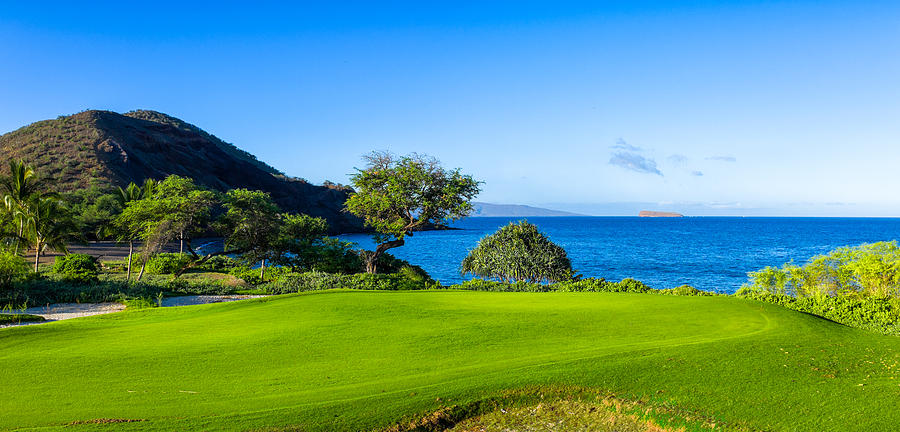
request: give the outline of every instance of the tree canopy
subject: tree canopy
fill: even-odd
[[[368,272],[375,273],[377,259],[385,250],[405,245],[405,237],[412,235],[414,231],[461,218],[469,214],[472,209],[471,201],[480,192],[479,183],[469,175],[462,174],[459,169],[450,170],[443,168],[438,160],[426,155],[413,154],[399,157],[387,152],[374,152],[364,158],[367,163],[366,168],[358,170],[351,178],[355,191],[347,200],[346,207],[349,212],[364,219],[365,223],[375,231],[376,250],[368,256],[366,266]]]
[[[519,221],[500,228],[496,232],[481,239],[475,249],[471,250],[467,257],[462,262],[460,272],[486,278],[497,278],[505,282],[512,281],[541,282],[543,281],[556,282],[572,279],[573,275],[571,263],[564,249],[550,241],[548,237],[541,233],[536,226],[526,221]]]

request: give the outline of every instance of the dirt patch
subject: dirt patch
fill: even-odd
[[[98,418],[100,419],[83,420],[79,420],[68,423],[67,426],[98,424],[130,423],[142,422],[147,420],[141,419],[127,419],[105,418]]]
[[[634,414],[629,414],[623,411],[622,402],[604,400],[599,403],[587,402],[576,400],[560,400],[523,407],[502,409],[462,421],[447,431],[452,432],[496,432],[519,431],[576,432],[684,432],[684,428],[677,429],[662,427],[649,420],[643,419]]]
[[[664,401],[656,400],[623,398],[615,394],[601,389],[566,386],[543,386],[506,390],[495,396],[461,405],[445,405],[433,412],[397,423],[379,432],[409,432],[413,431],[444,432],[628,432],[675,432],[709,430],[752,432],[757,430],[745,425],[729,424],[695,411],[681,409]],[[451,402],[446,399],[436,398],[437,402]]]

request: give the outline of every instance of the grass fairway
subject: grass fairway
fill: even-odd
[[[65,430],[108,428],[127,430],[230,430],[298,426],[299,430],[362,430],[382,427],[402,418],[427,413],[447,404],[464,404],[513,388],[535,385],[570,385],[601,388],[626,397],[673,405],[724,422],[762,430],[894,431],[900,423],[900,338],[871,334],[770,305],[728,297],[680,297],[655,295],[588,293],[384,292],[336,291],[200,306],[141,310],[40,325],[0,330],[0,385],[6,390],[0,401],[0,428],[59,428],[71,422],[98,419],[143,419],[136,423],[71,426]]]

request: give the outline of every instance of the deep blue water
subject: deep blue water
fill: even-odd
[[[878,241],[900,240],[900,219],[890,218],[761,218],[715,217],[661,218],[616,217],[533,217],[527,219],[566,250],[576,271],[587,277],[601,277],[615,281],[628,277],[640,280],[655,288],[667,288],[688,284],[700,289],[732,293],[747,281],[747,272],[771,265],[780,265],[791,260],[801,264],[811,257],[839,247]],[[458,273],[459,263],[481,238],[516,218],[468,218],[453,224],[460,230],[420,232],[408,238],[405,246],[390,250],[392,254],[424,268],[434,278],[446,284],[469,279]],[[370,250],[374,247],[369,236],[354,234],[341,237]]]

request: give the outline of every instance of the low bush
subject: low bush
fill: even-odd
[[[153,274],[172,274],[185,266],[191,262],[192,258],[189,254],[179,253],[161,253],[152,256],[147,263],[146,268],[146,272]]]
[[[206,280],[186,280],[182,279],[166,280],[147,280],[129,283],[123,280],[103,280],[87,283],[50,277],[44,277],[24,281],[15,285],[15,289],[4,293],[0,293],[0,306],[25,304],[34,305],[42,305],[52,303],[84,303],[125,301],[126,299],[139,297],[156,298],[160,292],[167,296],[172,295],[221,295],[234,293],[236,287],[225,285],[216,281]]]
[[[447,287],[453,289],[477,291],[500,292],[544,292],[553,291],[550,285],[525,282],[500,282],[491,280],[477,279],[477,278]]]
[[[10,314],[2,313],[0,316],[0,325],[18,324],[25,322],[40,322],[46,319],[42,316],[38,315],[24,314]]]
[[[288,267],[267,267],[265,271],[265,280],[261,279],[260,274],[261,273],[260,268],[254,268],[245,264],[232,267],[228,272],[229,274],[238,278],[251,285],[258,285],[267,282],[275,281],[284,275],[292,273]]]
[[[10,291],[13,287],[13,284],[26,278],[29,272],[29,266],[22,257],[8,252],[0,252],[0,292]]]
[[[157,297],[156,299],[148,297],[142,296],[141,297],[137,297],[125,299],[121,302],[126,306],[127,309],[143,309],[159,307],[160,305],[160,297]]]
[[[481,291],[508,292],[617,292],[644,293],[658,291],[639,281],[630,278],[617,282],[611,282],[601,278],[588,278],[584,279],[565,281],[552,284],[544,284],[524,282],[499,282],[490,280],[474,279],[448,287],[454,289]]]
[[[297,273],[284,274],[276,280],[257,287],[264,292],[271,294],[278,294],[335,289],[380,290],[417,290],[435,287],[435,283],[428,277],[411,268],[392,274],[377,274],[359,273],[349,275],[317,272]]]
[[[100,268],[99,261],[95,257],[85,254],[69,254],[61,256],[56,256],[52,271],[57,274],[60,278],[66,281],[85,283],[96,282],[98,278]]]
[[[700,290],[689,285],[682,285],[675,288],[664,289],[657,291],[661,294],[669,295],[686,296],[708,296],[717,295],[714,293]]]

